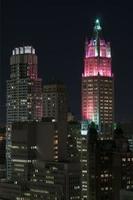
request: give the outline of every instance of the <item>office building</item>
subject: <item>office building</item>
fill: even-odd
[[[81,133],[80,135],[81,126],[80,122],[76,121],[69,121],[67,125],[67,146],[68,160],[71,162],[80,162],[81,144]]]
[[[10,66],[11,70],[10,75],[10,80],[7,81],[7,123],[10,123],[18,121],[40,120],[41,120],[42,116],[42,95],[41,80],[38,76],[37,57],[35,53],[35,49],[31,46],[22,46],[24,47],[19,47],[14,49],[10,58]]]
[[[47,120],[43,122],[40,122],[37,127],[37,133],[38,137],[37,138],[37,142],[40,148],[39,153],[40,151],[41,159],[51,161],[63,161],[67,160],[67,130],[66,123],[62,121],[55,122],[54,120],[47,121]]]
[[[10,152],[11,141],[12,123],[16,122],[25,121],[41,121],[43,112],[42,114],[43,109],[42,104],[42,91],[41,82],[42,82],[40,78],[38,78],[38,65],[37,56],[35,53],[35,49],[31,46],[24,46],[13,49],[12,54],[10,58],[10,78],[7,82],[7,122],[6,141],[6,145],[7,153],[6,151],[7,163],[7,177],[10,178],[11,172],[11,150]]]
[[[85,120],[81,122],[81,146],[80,144],[81,148],[80,154],[81,158],[80,156],[81,166],[81,183],[82,191],[81,196],[82,198],[80,199],[86,200],[88,197],[88,133],[89,121],[87,120]]]
[[[41,122],[17,122],[12,125],[12,133],[11,138],[12,142],[11,149],[11,169],[12,173],[11,175],[10,182],[4,182],[0,183],[0,198],[15,199],[19,199],[23,198],[24,200],[35,199],[59,199],[61,200],[80,199],[81,192],[80,177],[80,163],[71,160],[71,162],[67,161],[67,140],[66,123],[64,127],[63,121],[59,122],[55,122],[55,120],[46,119]],[[7,197],[7,193],[11,192],[11,196]]]
[[[113,139],[111,140],[100,138],[95,125],[89,125],[89,129],[88,133],[82,141],[81,164],[82,175],[81,179],[82,189],[81,195],[83,200],[88,200],[86,199],[95,200],[101,200],[105,199],[112,200],[120,200],[120,189],[126,189],[131,190],[133,187],[133,153],[129,149],[128,139],[124,137],[123,133],[120,127],[117,127],[113,135]]]
[[[62,120],[66,121],[67,119],[67,100],[66,87],[61,83],[56,81],[48,84],[44,85],[43,90],[43,117],[46,118],[50,118],[48,117],[55,119],[56,121],[60,121]]]
[[[11,149],[11,162],[12,180],[18,182],[23,180],[24,181],[29,181],[32,171],[34,163],[37,160],[52,161],[62,161],[66,160],[67,156],[66,154],[67,150],[67,146],[66,142],[67,140],[66,127],[61,122],[57,123],[50,120],[51,121],[35,122],[22,122],[16,123],[12,125],[12,134],[11,138],[12,142]]]
[[[95,22],[92,39],[90,41],[86,40],[85,47],[84,70],[82,76],[82,103],[81,107],[82,113],[82,120],[87,120],[95,122],[96,125],[98,125],[98,131],[101,133],[105,133],[110,134],[112,131],[112,124],[114,120],[114,80],[111,67],[111,54],[110,43],[106,42],[103,38],[102,39],[101,32],[102,29],[99,21],[98,18]]]
[[[81,199],[81,194],[80,175],[79,177],[80,171],[80,166],[79,164],[64,162],[60,162],[36,161],[34,164],[34,169],[31,174],[30,179],[31,177],[31,180],[27,182],[15,183],[11,182],[7,183],[4,182],[0,183],[0,199],[4,199],[11,200],[15,199],[32,200],[30,199],[38,200],[42,199],[53,200],[57,199],[62,200]]]
[[[37,135],[36,130],[36,122],[17,122],[12,125],[12,132],[11,139],[12,143],[11,148],[11,172],[12,170],[11,179],[12,181],[17,184],[23,182],[29,181],[30,179],[30,175],[32,172],[33,168],[33,164],[37,157],[37,148],[36,139]]]
[[[37,163],[32,177],[31,180],[30,188],[31,198],[36,199],[45,199],[52,200],[57,199],[61,200],[80,199],[81,195],[81,191],[80,178],[79,173],[80,175],[80,165],[79,163],[75,165],[75,163],[61,162],[44,162],[40,163]]]

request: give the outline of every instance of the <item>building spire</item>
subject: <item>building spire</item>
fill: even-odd
[[[100,34],[102,29],[100,24],[100,20],[98,19],[96,19],[95,21],[94,30],[93,28],[94,32],[94,38],[96,46],[98,57],[100,57]]]
[[[95,20],[94,32],[100,32],[102,29],[100,24],[100,20],[98,19]]]

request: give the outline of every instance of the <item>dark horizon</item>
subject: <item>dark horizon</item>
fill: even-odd
[[[132,10],[132,6],[129,5],[117,4],[108,5],[104,2],[95,4],[75,2],[62,3],[57,1],[59,3],[46,3],[39,1],[19,1],[15,0],[12,2],[6,0],[1,2],[1,9],[2,13],[1,17],[1,49],[0,47],[1,55],[1,83],[1,91],[2,105],[5,106],[6,81],[9,77],[10,68],[9,65],[9,59],[13,48],[22,45],[33,45],[36,50],[36,53],[38,57],[38,62],[39,76],[43,79],[44,83],[55,78],[64,82],[68,89],[69,97],[69,104],[72,112],[80,119],[80,107],[81,91],[80,87],[81,83],[81,77],[83,69],[83,64],[85,40],[86,37],[91,38],[93,30],[94,20],[98,17],[100,18],[103,30],[103,37],[111,43],[112,51],[112,66],[115,79],[115,105],[116,121],[133,120],[133,93],[130,88],[132,87],[133,83],[133,77],[132,79],[133,70],[132,66],[133,62],[132,58],[133,34],[132,20],[133,16]],[[4,106],[2,117],[5,112],[5,107]]]

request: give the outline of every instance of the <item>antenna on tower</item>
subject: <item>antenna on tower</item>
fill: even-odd
[[[102,29],[100,24],[100,20],[98,19],[96,19],[95,22],[94,31],[96,32],[100,32]]]
[[[96,44],[97,52],[98,57],[100,57],[100,33],[102,29],[100,24],[100,20],[97,18],[95,21],[94,31],[94,35]]]

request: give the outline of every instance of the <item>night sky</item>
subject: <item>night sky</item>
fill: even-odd
[[[103,35],[106,40],[111,42],[112,52],[112,64],[115,81],[115,105],[116,121],[133,120],[133,6],[129,4],[125,5],[121,3],[104,3],[108,1],[100,1],[91,3],[91,1],[86,2],[80,1],[49,1],[48,2],[41,0],[3,0],[1,3],[1,25],[0,29],[1,33],[0,50],[1,58],[1,89],[2,107],[4,107],[6,90],[6,81],[9,77],[10,68],[9,65],[9,58],[13,48],[22,45],[32,45],[35,47],[39,62],[38,66],[39,70],[39,75],[45,84],[48,80],[57,79],[63,81],[66,85],[68,89],[69,99],[69,106],[72,112],[80,119],[80,98],[81,74],[83,70],[84,45],[86,36],[91,39],[95,17],[99,17],[100,18],[103,30]],[[4,120],[3,114],[2,117]]]

